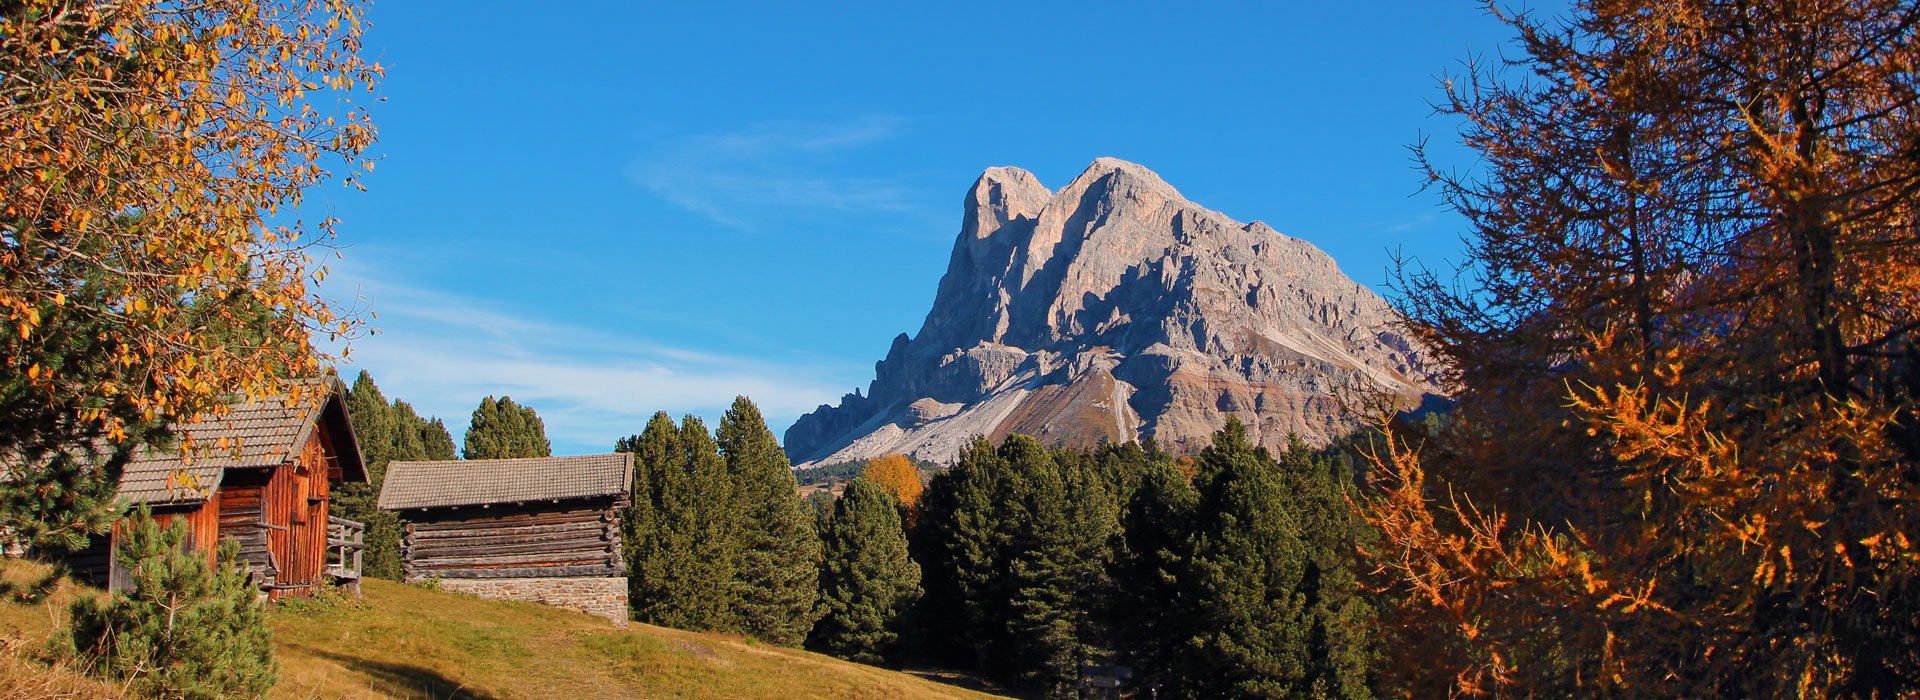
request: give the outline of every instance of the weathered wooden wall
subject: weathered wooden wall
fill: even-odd
[[[290,464],[277,467],[261,492],[268,546],[278,570],[270,589],[273,598],[304,594],[323,580],[327,550],[327,519],[330,504],[329,473],[336,458],[326,428],[319,425]]]
[[[237,540],[239,547],[239,558],[260,575],[262,583],[270,584],[277,578],[278,568],[270,547],[263,498],[266,486],[274,474],[272,470],[253,469],[249,470],[231,470],[225,475],[218,493],[220,538]]]
[[[528,506],[469,507],[403,512],[402,517],[407,521],[402,546],[406,578],[495,578],[591,576],[620,576],[625,574],[615,501],[610,498]]]

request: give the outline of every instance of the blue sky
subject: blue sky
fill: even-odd
[[[374,314],[379,334],[355,341],[346,371],[371,370],[385,392],[445,418],[457,437],[481,396],[507,394],[541,412],[557,454],[604,452],[657,409],[716,418],[736,393],[754,397],[779,432],[798,415],[867,382],[894,334],[918,331],[957,233],[962,195],[984,167],[1015,164],[1057,189],[1099,156],[1118,156],[1150,167],[1194,201],[1244,221],[1259,220],[1327,249],[1356,280],[1383,289],[1392,249],[1438,262],[1457,249],[1458,221],[1420,188],[1406,148],[1424,133],[1447,142],[1454,124],[1431,114],[1440,75],[1470,55],[1493,56],[1510,44],[1505,30],[1470,0],[1368,3],[867,3],[573,3],[529,13],[526,3],[385,1],[374,6],[365,54],[388,69],[374,113],[381,137],[367,193],[332,186],[313,192],[303,209],[344,220],[325,293]],[[1470,168],[1471,156],[1448,146],[1449,161]]]

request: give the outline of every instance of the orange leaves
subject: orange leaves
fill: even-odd
[[[0,86],[10,97],[0,115],[0,186],[9,242],[0,258],[0,299],[11,331],[0,350],[23,374],[36,364],[64,386],[60,401],[109,434],[126,434],[113,420],[188,414],[208,409],[216,392],[259,393],[277,374],[316,367],[308,327],[353,335],[355,319],[339,314],[303,284],[315,267],[305,251],[331,240],[333,220],[259,237],[265,215],[297,202],[302,190],[329,177],[330,163],[343,163],[350,179],[375,136],[368,115],[345,94],[293,95],[300,76],[322,76],[340,91],[373,84],[381,69],[358,59],[360,11],[356,0],[270,3],[253,0],[212,0],[191,5],[135,0],[118,4],[47,5],[42,13],[8,13],[0,50]],[[112,377],[52,375],[36,353],[61,334],[39,331],[44,322],[89,325],[80,335],[99,335],[114,347],[100,365],[119,368]],[[37,317],[55,307],[66,310],[54,322]],[[323,121],[351,124],[352,130],[323,127]],[[103,402],[110,411],[71,408]],[[200,358],[190,365],[172,361],[183,354]],[[99,386],[120,386],[123,390],[101,394]]]
[[[894,496],[908,512],[910,517],[917,509],[924,485],[917,467],[906,456],[898,454],[886,454],[869,461],[862,471],[862,477],[874,483]]]

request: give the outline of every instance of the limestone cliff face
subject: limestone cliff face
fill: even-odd
[[[1393,327],[1387,303],[1343,274],[1325,252],[1260,223],[1244,224],[1190,202],[1149,169],[1123,161],[1102,157],[1061,191],[1050,191],[1024,169],[1000,167],[987,170],[968,193],[961,232],[933,306],[917,336],[897,336],[868,389],[804,416],[786,432],[786,449],[797,464],[837,463],[894,452],[947,463],[972,436],[1026,433],[1053,443],[1087,445],[1152,436],[1169,451],[1197,451],[1230,415],[1238,415],[1264,445],[1281,448],[1290,432],[1320,444],[1352,428],[1335,395],[1356,385],[1381,390],[1411,405],[1434,388],[1423,379],[1420,349]]]

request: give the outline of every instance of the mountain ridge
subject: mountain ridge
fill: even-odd
[[[1345,276],[1326,252],[1256,221],[1245,224],[1192,202],[1144,165],[1101,157],[1060,190],[1049,190],[1025,169],[1001,166],[986,169],[964,197],[962,226],[931,309],[917,334],[896,336],[865,395],[857,390],[800,418],[785,434],[789,456],[801,465],[859,460],[893,451],[936,462],[951,461],[971,436],[1022,432],[1059,444],[1120,442],[1151,436],[1174,451],[1201,444],[1231,413],[1241,415],[1261,443],[1278,448],[1290,433],[1321,444],[1351,427],[1334,394],[1352,387],[1371,387],[1409,406],[1434,389],[1423,377],[1417,344],[1392,326],[1393,313],[1384,300]]]

